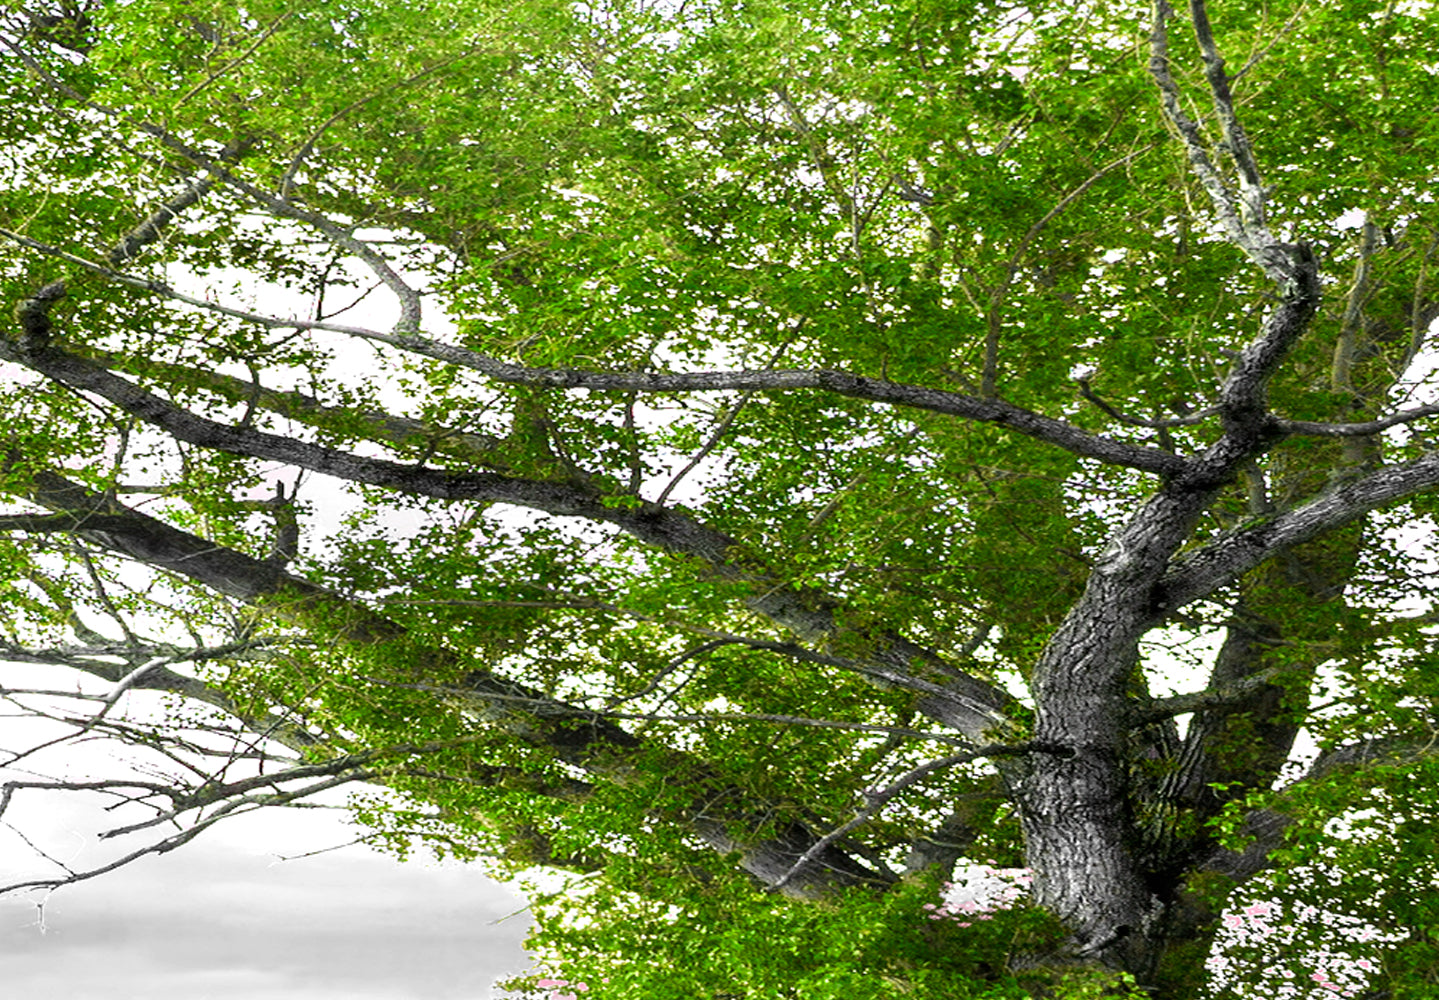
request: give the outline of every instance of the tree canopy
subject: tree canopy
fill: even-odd
[[[98,787],[130,803],[122,830],[154,836],[134,852],[170,850],[226,815],[364,781],[357,818],[400,851],[417,842],[506,871],[561,870],[569,889],[536,899],[536,949],[602,997],[1197,997],[1307,980],[1316,958],[1352,948],[1338,925],[1377,928],[1392,944],[1369,955],[1371,996],[1435,996],[1435,725],[1435,361],[1439,16],[1412,0],[1140,5],[1112,1],[528,0],[10,0],[0,18],[0,286],[4,290],[0,655],[108,682],[61,712],[10,686],[12,703],[63,718],[71,741],[109,735],[154,755],[149,777],[10,780],[2,798]],[[1224,908],[1257,897],[1334,914],[1330,931],[1254,949],[1222,976],[1206,968]],[[1029,901],[971,922],[925,919],[943,880],[978,863],[1031,872]],[[167,724],[127,721],[120,696],[146,688],[179,695]],[[39,762],[40,748],[7,748],[10,775]],[[11,889],[62,886],[92,873],[64,872]]]

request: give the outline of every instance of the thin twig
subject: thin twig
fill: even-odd
[[[999,756],[1018,756],[1033,753],[1047,753],[1066,756],[1074,756],[1074,748],[1032,742],[1018,745],[994,745],[966,751],[923,764],[909,771],[885,788],[866,790],[862,793],[866,805],[852,819],[826,834],[801,855],[784,876],[769,886],[768,891],[778,891],[829,847],[852,830],[869,821],[885,805],[897,795],[934,772],[983,758]]]
[[[249,58],[292,14],[287,12],[275,19],[244,52],[215,71],[176,101],[177,106],[183,105],[198,94],[223,75]]]
[[[1211,407],[1180,417],[1161,420],[1152,420],[1133,416],[1120,411],[1093,392],[1089,379],[1081,378],[1076,381],[1082,397],[1114,419],[1128,425],[1156,429],[1164,429],[1196,425],[1220,412],[1219,407]]]

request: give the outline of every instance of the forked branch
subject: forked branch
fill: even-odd
[[[1293,266],[1268,228],[1266,220],[1266,196],[1256,160],[1236,112],[1222,58],[1215,43],[1203,0],[1191,0],[1190,7],[1195,31],[1205,63],[1206,76],[1223,137],[1223,148],[1235,165],[1238,182],[1238,193],[1230,191],[1211,157],[1207,141],[1199,124],[1184,111],[1181,93],[1171,71],[1168,48],[1168,23],[1175,15],[1169,0],[1155,0],[1150,45],[1151,55],[1149,69],[1160,90],[1165,113],[1184,143],[1191,170],[1205,189],[1228,238],[1281,287],[1291,281]]]

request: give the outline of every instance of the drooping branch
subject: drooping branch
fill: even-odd
[[[127,508],[50,472],[32,472],[22,488],[27,498],[73,519],[73,533],[118,553],[251,603],[263,600],[278,613],[303,622],[314,617],[339,630],[342,641],[363,645],[403,640],[404,628],[364,607],[265,562],[225,548]],[[562,702],[521,684],[479,669],[465,672],[463,687],[448,689],[450,696],[463,692],[467,713],[598,777],[622,782],[630,779],[628,761],[645,743],[599,713]],[[683,818],[721,853],[740,852],[749,871],[764,880],[813,844],[815,837],[797,825],[775,840],[736,841],[731,826],[757,820],[764,810],[716,819],[713,811],[697,805],[697,813]],[[795,895],[825,894],[837,884],[886,880],[830,846],[824,850],[825,864],[788,889]],[[407,656],[421,674],[453,672],[456,654],[442,648],[409,646]],[[707,769],[701,762],[685,762],[680,751],[671,751],[672,761],[698,783]]]
[[[77,871],[67,868],[64,874],[50,877],[25,879],[0,886],[0,895],[35,889],[53,889],[82,882],[117,870],[147,856],[167,853],[193,840],[201,833],[222,820],[261,808],[297,805],[303,800],[338,787],[376,777],[374,773],[358,770],[316,781],[292,790],[251,793],[231,799],[176,833],[132,851],[117,859],[91,869]],[[84,783],[54,782],[43,783],[40,787],[63,791],[116,789],[126,787],[145,787],[133,781],[122,780]],[[7,783],[4,790],[7,794],[23,786],[19,783]],[[8,803],[0,800],[0,807]]]
[[[47,299],[22,325],[23,335],[19,340],[0,339],[0,358],[18,361],[62,384],[103,397],[129,413],[164,430],[174,438],[195,445],[297,466],[351,481],[439,499],[510,503],[555,515],[579,517],[617,527],[641,541],[668,552],[703,559],[722,577],[740,580],[768,580],[767,575],[746,564],[754,561],[732,537],[672,508],[644,502],[639,508],[607,504],[604,497],[582,486],[512,477],[493,472],[460,472],[417,467],[358,455],[242,426],[227,425],[198,416],[89,361],[51,346]],[[974,737],[1006,721],[1006,709],[1013,700],[997,688],[948,668],[948,686],[955,689],[947,699],[925,699],[924,710]],[[795,597],[788,588],[770,580],[768,590],[750,601],[750,608],[808,637],[835,630],[833,611]],[[879,652],[900,675],[910,675],[914,660],[938,660],[898,638],[887,641]]]

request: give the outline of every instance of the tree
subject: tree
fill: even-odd
[[[1418,3],[1226,4],[1221,16],[1111,3],[556,2],[38,2],[11,4],[3,22],[5,325],[5,657],[93,674],[115,686],[71,718],[74,733],[140,741],[177,765],[164,779],[95,782],[183,826],[145,849],[168,850],[229,812],[365,779],[402,798],[360,809],[379,836],[582,875],[584,889],[544,904],[539,942],[626,996],[1088,996],[1132,982],[1163,998],[1201,996],[1219,912],[1238,893],[1312,899],[1401,938],[1375,981],[1393,997],[1432,995],[1434,907],[1412,888],[1432,877],[1435,675],[1431,646],[1434,318],[1436,79],[1434,15]],[[923,920],[921,905],[962,859],[1031,869],[1033,901],[973,928]],[[110,718],[123,690],[168,690],[224,713],[151,729]],[[637,958],[658,950],[697,971],[659,983]],[[221,752],[182,727],[248,730]],[[1176,661],[1205,671],[1183,694],[1164,689]],[[77,784],[38,780],[7,785],[10,797]],[[1318,757],[1285,770],[1306,730]],[[236,757],[280,760],[235,778]]]

